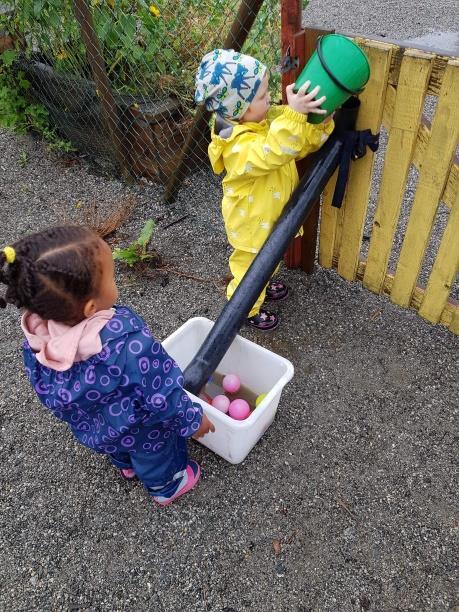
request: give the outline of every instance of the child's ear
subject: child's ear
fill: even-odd
[[[83,313],[85,317],[85,318],[89,318],[97,312],[97,308],[96,303],[94,299],[89,299],[85,304],[83,309]]]

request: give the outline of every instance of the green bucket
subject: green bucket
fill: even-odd
[[[299,76],[295,83],[294,92],[298,91],[308,79],[311,83],[309,90],[320,84],[320,90],[318,97],[325,95],[326,99],[321,108],[327,111],[326,116],[313,113],[308,113],[308,122],[315,124],[320,123],[337,108],[343,104],[351,95],[356,95],[362,91],[370,77],[370,67],[367,57],[359,47],[350,39],[344,36],[335,34],[329,34],[318,38],[316,49]]]

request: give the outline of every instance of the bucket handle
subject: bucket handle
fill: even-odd
[[[318,57],[321,64],[323,68],[333,82],[339,87],[343,90],[352,95],[358,94],[363,91],[364,87],[355,90],[351,89],[346,86],[333,74],[328,66],[325,61],[322,51],[322,42],[323,36],[319,36],[317,40],[316,48]]]

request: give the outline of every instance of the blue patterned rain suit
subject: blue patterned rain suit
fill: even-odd
[[[108,455],[118,468],[133,468],[151,495],[170,495],[176,485],[178,474],[187,466],[187,452],[186,439],[199,429],[202,418],[202,407],[193,403],[183,388],[183,376],[181,370],[151,333],[144,321],[127,307],[114,306],[116,313],[101,331],[102,351],[85,361],[77,362],[67,371],[58,372],[40,364],[28,343],[24,343],[23,350],[26,373],[41,402],[59,419],[66,422],[79,442],[97,452]]]

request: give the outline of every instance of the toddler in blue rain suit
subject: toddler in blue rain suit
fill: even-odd
[[[188,459],[186,438],[199,437],[214,429],[199,405],[192,402],[183,388],[183,376],[177,365],[151,333],[143,320],[128,308],[113,305],[117,297],[112,256],[108,245],[89,229],[77,226],[63,226],[33,234],[4,249],[0,256],[0,282],[8,286],[5,297],[0,300],[0,307],[10,303],[25,309],[21,324],[26,337],[23,350],[26,373],[40,401],[58,418],[66,422],[79,442],[97,452],[107,455],[125,479],[139,478],[155,501],[161,505],[167,505],[191,489],[199,481],[200,469],[197,463]]]

